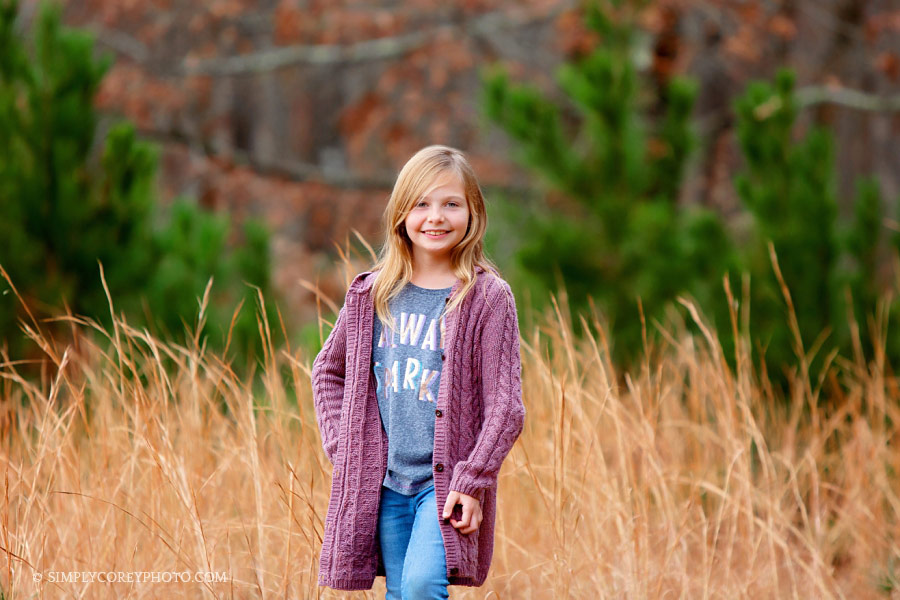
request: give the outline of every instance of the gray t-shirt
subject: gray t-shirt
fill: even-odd
[[[390,310],[395,320],[395,331],[384,330],[377,314],[374,321],[372,362],[377,381],[377,396],[381,420],[388,438],[388,465],[383,485],[403,495],[415,495],[433,483],[432,466],[436,404],[443,361],[444,319],[441,315],[451,288],[427,289],[408,283],[390,303]]]

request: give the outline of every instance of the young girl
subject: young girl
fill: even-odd
[[[333,329],[312,367],[313,397],[324,450],[334,469],[319,569],[319,585],[348,590],[371,589],[375,576],[386,575],[387,599],[448,598],[447,585],[482,586],[492,559],[498,471],[523,427],[525,413],[521,391],[521,368],[516,306],[511,289],[482,251],[487,221],[483,195],[470,164],[459,150],[443,146],[429,146],[416,153],[401,170],[385,211],[385,242],[376,265],[353,279]]]

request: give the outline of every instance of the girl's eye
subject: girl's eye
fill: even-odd
[[[460,206],[459,202],[454,201],[450,201],[446,204],[456,207]],[[417,201],[416,207],[427,205],[427,202],[423,201],[419,201],[418,203]]]

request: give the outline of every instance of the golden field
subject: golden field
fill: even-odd
[[[889,598],[900,584],[898,410],[900,392],[887,364],[851,362],[832,355],[825,380],[810,382],[800,359],[789,402],[772,400],[770,386],[749,358],[745,306],[735,300],[732,326],[741,333],[736,372],[729,369],[699,307],[682,300],[704,335],[693,336],[675,319],[664,328],[666,344],[648,349],[642,368],[621,374],[610,364],[606,329],[597,314],[582,316],[593,335],[576,341],[566,315],[564,293],[557,310],[521,318],[525,428],[501,470],[496,545],[490,577],[482,588],[450,588],[451,598]],[[36,321],[23,323],[48,360],[39,383],[20,375],[23,366],[3,356],[0,370],[3,508],[0,517],[0,587],[5,598],[384,598],[383,577],[369,592],[337,592],[316,586],[317,561],[330,483],[330,468],[320,446],[310,389],[311,356],[294,348],[268,348],[260,384],[254,386],[196,340],[185,347],[159,340],[118,318],[109,332],[82,318],[67,316],[77,343],[48,340]],[[223,574],[224,581],[59,581],[60,573],[199,573]],[[268,340],[271,323],[260,322],[260,334]]]

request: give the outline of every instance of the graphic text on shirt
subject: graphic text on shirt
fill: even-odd
[[[416,399],[420,401],[436,402],[438,391],[435,387],[439,381],[440,368],[432,369],[425,367],[419,359],[407,356],[403,370],[402,379],[400,375],[400,361],[396,360],[389,366],[376,361],[374,369],[378,385],[377,392],[384,392],[385,398],[389,391],[396,394],[403,390],[414,390]],[[411,346],[420,351],[431,351],[437,353],[442,350],[445,327],[445,321],[443,317],[429,319],[426,314],[401,312],[399,332],[391,331],[390,342],[388,342],[386,331],[382,328],[377,347],[395,349],[401,346]]]

